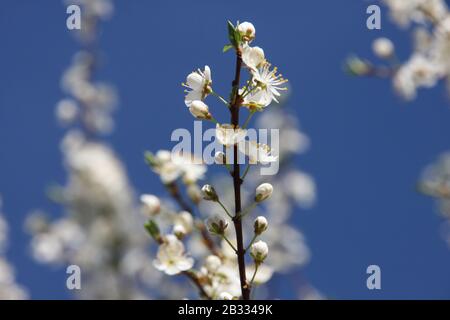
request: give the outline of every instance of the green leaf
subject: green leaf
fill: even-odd
[[[228,37],[231,44],[234,45],[236,44],[235,33],[236,35],[236,30],[233,24],[228,20],[227,22],[228,30]]]
[[[238,48],[242,40],[242,38],[240,34],[237,30],[235,26],[229,21],[228,22],[228,35],[230,43],[236,48]]]
[[[154,167],[156,164],[156,160],[152,152],[148,151],[145,151],[144,156],[145,161],[150,167]]]
[[[160,230],[158,226],[153,220],[149,220],[144,226],[147,231],[150,235],[151,237],[157,241],[159,241],[160,237]]]
[[[233,49],[233,45],[229,44],[228,44],[224,46],[222,52],[224,53],[231,49],[232,47]]]

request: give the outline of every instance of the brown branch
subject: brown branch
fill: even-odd
[[[237,253],[240,280],[242,297],[243,300],[250,300],[250,288],[247,284],[245,266],[245,251],[243,241],[243,236],[241,215],[241,187],[242,181],[240,177],[240,166],[238,162],[238,147],[236,143],[234,146],[233,178],[235,205],[235,215],[233,219],[236,234],[237,246]],[[240,77],[242,65],[242,60],[240,48],[237,48],[236,53],[236,62],[235,77],[232,83],[233,91],[232,103],[230,107],[231,117],[231,124],[237,129],[239,125],[239,109],[242,102],[242,99],[239,94]]]
[[[198,289],[200,293],[200,296],[208,300],[211,300],[211,298],[205,290],[199,279],[196,274],[192,271],[185,271],[181,273],[185,275],[186,275]]]

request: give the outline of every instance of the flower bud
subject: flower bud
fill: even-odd
[[[151,216],[156,214],[160,212],[161,206],[161,204],[159,198],[153,195],[148,194],[145,194],[141,195],[140,199],[143,204],[143,210],[146,215]]]
[[[272,194],[273,190],[273,186],[269,183],[264,183],[260,185],[256,188],[256,190],[255,201],[259,203],[269,198]]]
[[[212,201],[217,202],[218,200],[218,196],[215,190],[211,185],[207,184],[203,186],[201,190],[203,195],[203,199],[208,201]]]
[[[189,108],[189,109],[191,113],[195,118],[202,119],[211,119],[211,114],[209,113],[209,109],[207,105],[203,102],[199,100],[193,100],[191,104]]]
[[[175,225],[179,225],[183,227],[185,231],[186,234],[191,233],[194,227],[194,220],[191,214],[192,213],[190,213],[186,211],[182,211],[176,216],[175,221]]]
[[[173,228],[173,233],[177,238],[181,240],[187,233],[187,232],[184,226],[180,224],[175,224]]]
[[[223,236],[228,226],[228,223],[218,216],[214,216],[216,217],[209,218],[206,223],[208,228],[208,230],[210,233],[218,235]]]
[[[219,151],[215,153],[215,163],[218,164],[225,164],[226,162],[226,156],[224,152],[220,151]]]
[[[260,264],[264,261],[268,254],[268,247],[266,243],[260,240],[252,244],[250,251],[250,253],[254,260],[256,264]]]
[[[244,23],[240,23],[237,27],[238,32],[241,34],[243,40],[246,41],[250,41],[254,39],[256,34],[256,32],[255,28],[253,24],[249,22],[242,22]]]
[[[387,38],[378,38],[373,42],[372,47],[374,54],[380,58],[384,59],[392,57],[394,53],[394,46],[391,40]]]
[[[219,294],[219,299],[222,300],[233,300],[234,297],[229,293],[227,292],[223,292]]]
[[[147,231],[152,238],[156,241],[159,242],[161,241],[161,237],[160,230],[157,224],[153,220],[149,220],[144,226]]]
[[[206,258],[205,262],[205,266],[209,273],[215,273],[219,268],[222,264],[221,260],[218,256],[214,255],[210,255]]]
[[[187,194],[191,200],[192,201],[196,204],[198,204],[202,199],[202,193],[198,185],[196,184],[189,184],[187,188]]]
[[[266,231],[268,227],[268,222],[266,218],[262,216],[259,216],[255,219],[254,224],[254,231],[255,235],[259,235]]]

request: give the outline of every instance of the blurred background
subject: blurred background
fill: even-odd
[[[444,86],[421,92],[418,99],[408,105],[395,95],[388,80],[352,78],[343,72],[343,62],[350,52],[356,52],[365,57],[373,57],[370,46],[374,38],[385,36],[395,40],[398,55],[404,59],[411,50],[410,38],[389,22],[387,12],[382,8],[382,30],[366,29],[366,8],[372,2],[360,1],[202,1],[116,1],[114,17],[102,25],[99,41],[104,56],[97,76],[115,85],[120,98],[119,108],[115,114],[116,130],[107,139],[124,162],[136,192],[164,192],[160,182],[144,165],[143,150],[169,148],[171,130],[192,124],[192,116],[185,111],[181,83],[192,69],[207,64],[211,67],[216,91],[225,93],[233,76],[233,55],[221,53],[227,40],[226,20],[252,21],[257,31],[256,45],[263,47],[269,60],[289,79],[291,88],[289,106],[300,122],[302,130],[311,138],[311,149],[296,160],[299,167],[312,175],[316,181],[318,194],[317,202],[311,209],[297,211],[292,220],[304,234],[311,252],[311,260],[300,275],[328,298],[349,299],[450,299],[450,251],[440,233],[441,221],[433,200],[417,192],[416,186],[422,169],[450,147],[450,106]],[[54,117],[55,104],[64,96],[60,88],[60,78],[78,47],[66,25],[66,7],[59,1],[3,0],[0,7],[0,192],[4,201],[3,210],[10,225],[8,258],[16,270],[17,281],[28,289],[32,299],[66,299],[72,297],[65,287],[65,270],[38,264],[30,257],[29,236],[24,230],[24,219],[33,208],[42,208],[56,216],[61,210],[47,198],[45,191],[51,184],[64,182],[65,177],[58,145],[64,133]],[[294,298],[298,295],[296,281],[280,277],[273,284],[280,298]],[[368,290],[366,268],[372,264],[380,265],[382,275],[382,290]]]

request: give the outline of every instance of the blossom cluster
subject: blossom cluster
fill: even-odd
[[[184,296],[185,289],[181,286],[161,285],[164,280],[152,267],[151,250],[146,233],[139,218],[139,207],[124,165],[114,150],[100,139],[101,135],[110,132],[113,128],[112,112],[117,104],[117,94],[110,85],[94,79],[94,71],[99,61],[94,44],[97,38],[99,21],[109,17],[113,10],[112,2],[108,0],[80,0],[71,2],[80,5],[87,24],[83,24],[79,40],[84,49],[75,54],[72,65],[64,72],[61,82],[62,88],[68,97],[60,101],[55,108],[58,121],[68,128],[60,144],[67,179],[64,185],[52,187],[49,192],[50,198],[62,206],[63,212],[56,220],[50,219],[46,213],[36,211],[30,215],[26,222],[27,229],[32,233],[31,250],[33,257],[39,262],[62,267],[74,264],[80,267],[83,275],[82,290],[76,291],[79,297],[85,299],[131,299],[171,297],[176,298]]]
[[[412,100],[416,98],[418,89],[434,87],[441,80],[447,82],[447,87],[450,91],[450,83],[449,79],[450,71],[450,14],[445,0],[413,0],[409,1],[399,0],[383,0],[388,8],[393,21],[401,27],[406,28],[410,31],[414,40],[413,51],[410,56],[405,62],[401,62],[395,51],[395,45],[390,39],[384,38],[376,39],[373,43],[373,50],[375,55],[387,63],[383,65],[376,65],[366,60],[355,57],[349,59],[347,65],[348,70],[355,75],[389,77],[393,78],[393,85],[396,92],[406,100]]]
[[[229,101],[214,91],[211,67],[206,66],[189,74],[183,84],[186,89],[185,104],[191,114],[197,119],[213,122],[216,126],[215,138],[226,149],[215,154],[215,162],[228,173],[228,177],[219,177],[200,187],[200,181],[205,179],[207,167],[200,161],[194,161],[194,155],[163,150],[153,153],[147,152],[145,156],[148,165],[161,179],[172,198],[172,202],[165,201],[154,195],[146,194],[141,196],[142,210],[148,217],[147,230],[160,246],[153,265],[159,270],[169,275],[184,275],[193,280],[203,298],[212,299],[243,299],[242,267],[242,254],[248,253],[253,263],[245,265],[244,278],[248,279],[244,286],[249,288],[266,283],[271,278],[274,271],[286,271],[294,266],[302,265],[308,260],[309,252],[301,233],[289,225],[288,221],[294,202],[303,206],[310,206],[315,200],[315,185],[309,175],[294,169],[288,169],[279,177],[270,177],[270,184],[267,179],[250,170],[250,166],[284,160],[287,164],[291,155],[306,150],[309,142],[306,136],[298,130],[296,122],[283,111],[267,107],[274,102],[280,102],[281,92],[288,89],[283,85],[286,81],[266,59],[263,48],[251,45],[256,35],[255,27],[249,22],[239,23],[235,26],[229,22],[228,29],[230,43],[224,47],[224,52],[234,49],[243,68],[248,71],[248,79],[243,87],[239,88],[239,83],[233,85]],[[265,111],[258,119],[259,126],[265,127],[282,128],[281,133],[289,142],[272,150],[268,145],[246,139],[246,129],[254,113]],[[238,188],[248,205],[240,212],[232,212],[229,208],[236,204],[235,191],[229,187],[229,175],[235,176],[236,165],[229,154],[233,149],[247,156],[248,164],[241,178],[243,186]],[[248,109],[248,116],[243,126],[232,123],[219,123],[205,100],[210,96],[214,96],[233,113],[238,108]],[[242,223],[244,237],[250,236],[244,250],[239,249],[238,231],[233,231],[231,226],[237,222]],[[253,189],[244,183],[244,179],[257,187]],[[172,208],[174,201],[181,211]],[[261,235],[268,239],[261,240]]]
[[[19,300],[26,299],[28,295],[25,289],[20,285],[16,283],[15,274],[14,270],[11,264],[7,261],[6,254],[7,241],[8,231],[8,226],[3,216],[2,209],[2,200],[0,196],[0,300]]]
[[[450,153],[448,152],[443,154],[433,163],[427,166],[423,172],[419,184],[419,188],[423,193],[428,195],[437,199],[438,210],[446,221],[442,227],[442,235],[450,247]]]
[[[402,63],[396,53],[394,43],[388,38],[379,38],[374,41],[372,47],[375,55],[387,63],[383,65],[377,65],[357,57],[351,57],[347,62],[347,70],[352,74],[360,76],[372,76],[392,78],[394,88],[398,94],[407,100],[414,100],[417,96],[418,89],[435,87],[441,81],[445,81],[448,92],[450,93],[450,13],[446,0],[383,0],[389,10],[392,20],[400,27],[409,31],[414,41],[413,46],[413,51],[408,59]],[[444,237],[449,240],[449,200],[448,187],[449,157],[446,152],[435,163],[428,166],[424,171],[419,184],[421,191],[438,199],[440,211],[447,220],[444,226]]]

